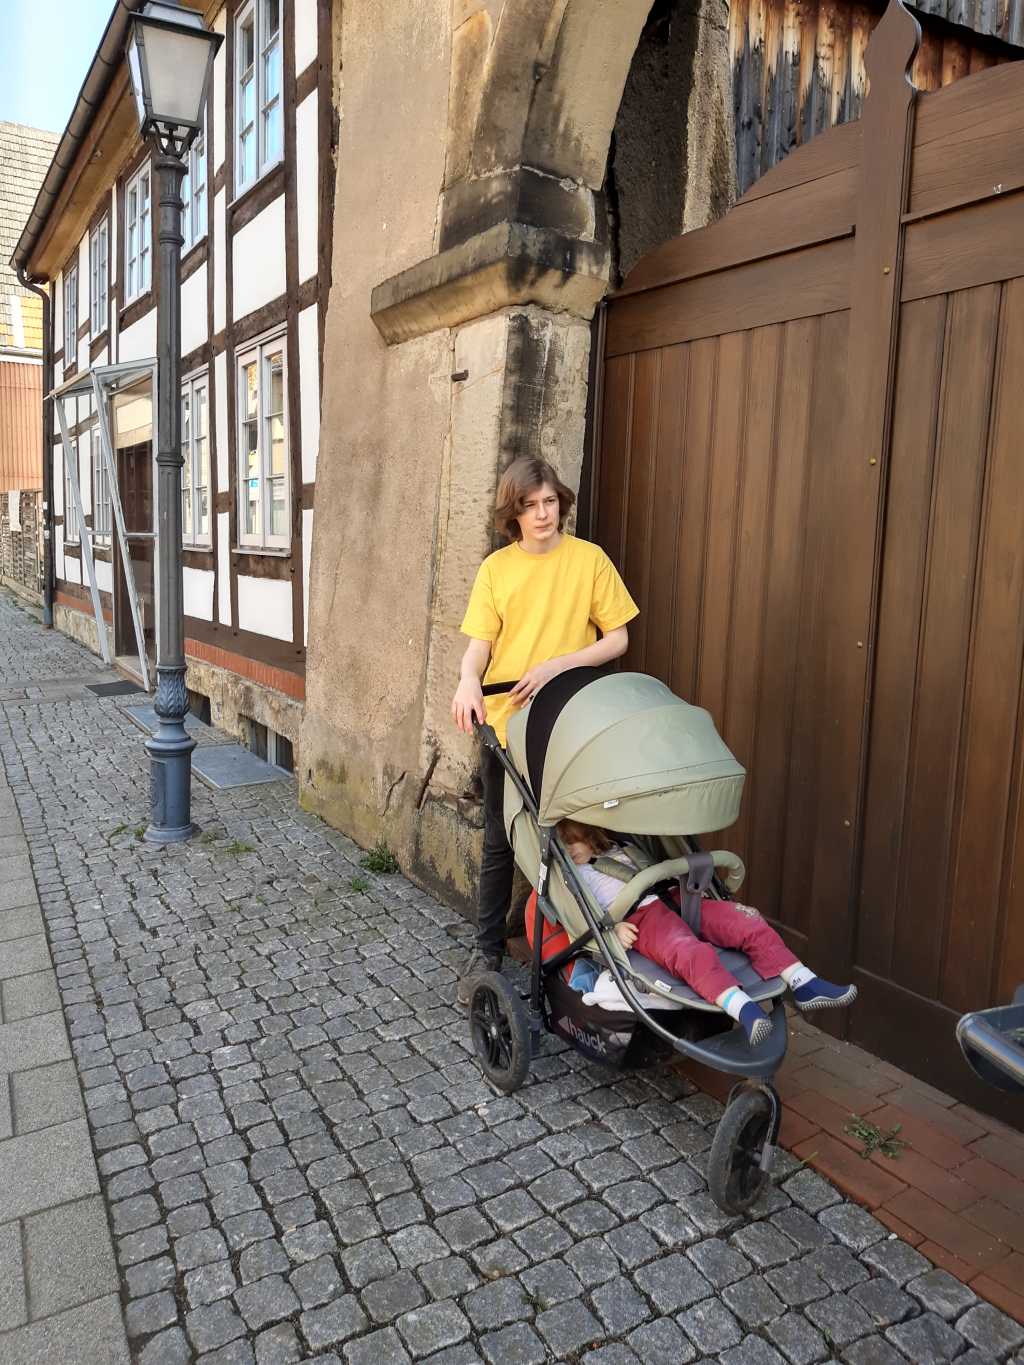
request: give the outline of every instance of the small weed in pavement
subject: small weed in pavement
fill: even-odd
[[[136,839],[141,841],[144,837],[145,829],[145,825],[137,825],[134,830],[134,834]]]
[[[353,892],[360,893],[366,892],[369,888],[370,884],[367,878],[357,875],[350,878],[350,887]]]
[[[389,875],[399,872],[399,865],[397,859],[385,841],[379,841],[361,860],[361,865],[369,871],[381,875]]]
[[[112,829],[109,833],[110,837],[114,837],[123,833],[128,829],[128,825],[125,823],[121,823]]]
[[[855,1115],[851,1115],[851,1122],[845,1126],[844,1131],[848,1134],[864,1144],[864,1149],[858,1154],[863,1158],[868,1158],[876,1151],[890,1159],[898,1159],[900,1154],[906,1143],[898,1137],[900,1125],[896,1124],[892,1129],[885,1133],[869,1120]]]
[[[254,846],[248,844],[243,841],[237,840],[233,840],[225,845],[223,851],[231,855],[236,856],[256,851]]]

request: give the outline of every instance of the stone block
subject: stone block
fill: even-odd
[[[86,1120],[77,1119],[25,1136],[12,1138],[0,1145],[0,1190],[4,1190],[4,1212],[6,1219],[21,1217],[99,1192],[99,1185]]]
[[[25,1236],[29,1308],[33,1319],[47,1316],[118,1290],[118,1279],[103,1200],[97,1195],[72,1204],[64,1205],[32,1215],[25,1220]]]
[[[24,1072],[70,1058],[71,1052],[62,1014],[60,1010],[0,1025],[0,1072]]]

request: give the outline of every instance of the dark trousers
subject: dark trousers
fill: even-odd
[[[503,816],[504,773],[499,759],[489,750],[482,748],[480,769],[484,800],[484,840],[480,876],[478,906],[478,948],[487,956],[500,956],[504,952],[506,919],[512,892],[514,868],[514,855],[505,832]]]

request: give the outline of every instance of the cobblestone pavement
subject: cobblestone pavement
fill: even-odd
[[[747,1223],[726,1219],[710,1201],[701,1170],[721,1106],[669,1069],[616,1079],[549,1041],[527,1087],[505,1099],[486,1088],[469,1051],[464,1020],[449,1003],[469,927],[403,878],[367,874],[354,844],[297,808],[292,783],[213,793],[196,782],[193,811],[204,833],[185,847],[153,850],[136,837],[146,815],[146,764],[141,737],[116,700],[33,693],[33,680],[82,678],[97,662],[0,596],[0,674],[25,695],[0,692],[0,755],[25,826],[116,1246],[132,1357],[145,1364],[340,1361],[381,1365],[404,1360],[673,1365],[711,1357],[729,1365],[1010,1360],[1022,1348],[1024,1330],[895,1237],[816,1174],[784,1157],[779,1182]]]

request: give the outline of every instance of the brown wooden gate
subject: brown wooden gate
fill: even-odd
[[[867,51],[870,90],[861,120],[822,134],[765,176],[719,225],[675,239],[643,259],[608,305],[595,474],[595,535],[619,564],[642,609],[628,660],[709,709],[750,774],[742,819],[725,841],[748,859],[749,895],[824,974],[858,980],[863,997],[848,1019],[849,1037],[980,1105],[1001,1107],[970,1080],[953,1042],[957,1014],[1007,998],[1024,972],[1024,65],[999,66],[927,95],[915,92],[906,78],[918,42],[917,22],[894,0]]]

